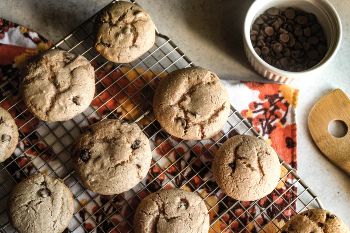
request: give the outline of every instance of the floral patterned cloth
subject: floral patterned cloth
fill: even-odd
[[[141,119],[138,123],[150,140],[154,150],[152,166],[146,179],[130,191],[116,196],[100,196],[84,190],[76,178],[71,177],[71,155],[69,149],[78,135],[80,128],[104,118],[122,118],[126,120],[134,120],[151,108],[151,100],[158,81],[164,76],[139,68],[121,67],[117,69],[114,65],[109,64],[96,72],[96,96],[91,105],[84,113],[86,117],[79,116],[61,124],[42,124],[27,111],[20,97],[18,90],[20,79],[18,70],[28,58],[51,47],[51,42],[25,27],[0,19],[0,105],[9,111],[14,116],[20,131],[20,143],[14,155],[3,163],[2,171],[6,170],[8,178],[0,177],[1,186],[12,186],[29,174],[39,171],[53,173],[61,178],[68,177],[65,182],[71,189],[76,199],[76,213],[69,227],[69,231],[80,232],[131,232],[133,213],[140,200],[149,194],[163,188],[180,187],[187,190],[195,191],[204,198],[209,210],[212,227],[210,232],[239,232],[245,228],[245,232],[256,232],[262,228],[267,232],[275,232],[293,212],[296,189],[292,187],[293,177],[284,177],[287,169],[282,169],[283,178],[274,192],[257,202],[238,202],[228,197],[218,188],[211,175],[210,166],[213,155],[218,147],[217,140],[220,144],[229,137],[238,133],[234,130],[229,132],[229,125],[213,139],[200,142],[183,142],[166,134],[154,119],[152,112]],[[297,104],[298,91],[285,85],[252,83],[242,83],[229,87],[229,92],[240,97],[240,101],[233,104],[241,114],[249,120],[260,133],[276,150],[284,161],[296,168],[297,164],[296,151],[296,137],[295,108]],[[57,143],[57,137],[61,137],[60,143]],[[3,195],[8,195],[8,189]],[[1,214],[0,219],[4,219]]]

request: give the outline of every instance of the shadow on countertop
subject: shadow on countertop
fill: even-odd
[[[236,0],[219,0],[215,1],[205,0],[180,0],[183,4],[187,6],[183,11],[183,15],[188,26],[196,33],[210,41],[209,42],[220,49],[220,51],[227,54],[247,68],[251,68],[244,53],[243,46],[243,26],[246,13],[253,1],[253,0],[238,1]]]

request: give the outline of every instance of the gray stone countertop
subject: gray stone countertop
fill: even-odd
[[[265,81],[257,75],[249,65],[243,53],[242,36],[242,28],[245,13],[253,0],[141,0],[137,2],[150,12],[159,30],[173,39],[176,44],[197,64],[212,70],[219,74],[221,78],[228,80],[250,80]],[[314,145],[307,129],[307,117],[310,109],[317,99],[333,88],[341,88],[350,95],[350,0],[328,0],[333,4],[340,15],[343,26],[343,39],[341,47],[336,57],[321,76],[315,77],[307,77],[296,81],[291,85],[300,89],[300,97],[297,115],[298,131],[298,148],[299,174],[320,198],[326,209],[333,211],[342,218],[350,227],[350,177],[338,169],[325,158]],[[45,36],[55,41],[60,39],[94,13],[110,2],[110,0],[68,0],[64,1],[50,0],[43,1],[39,0],[1,0],[0,5],[0,17],[2,17],[27,26],[39,32]]]

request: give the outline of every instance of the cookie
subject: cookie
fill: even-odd
[[[150,167],[152,156],[150,145],[148,139],[141,130],[136,123],[128,123],[117,120],[104,120],[88,127],[77,143],[75,157],[76,169],[86,188],[100,194],[107,195],[118,194],[126,191],[132,188],[145,178]]]
[[[284,225],[281,232],[284,233],[311,233],[309,232],[316,233],[350,233],[349,229],[340,218],[326,210],[320,209],[311,209],[306,211],[305,211],[300,214],[296,215]]]
[[[21,233],[35,233],[42,232],[59,233],[63,232],[68,225],[74,213],[74,202],[72,194],[69,189],[61,180],[39,173],[24,180],[16,185],[10,196],[9,205],[9,214],[12,225]]]
[[[0,107],[0,162],[2,162],[9,158],[15,150],[18,143],[18,141],[19,135],[17,126],[14,120],[9,112],[8,112],[4,109]]]
[[[134,218],[134,229],[135,233],[154,233],[158,232],[177,233],[208,233],[209,227],[209,214],[205,203],[202,198],[194,193],[182,190],[183,189],[170,189],[168,190],[162,190],[151,194],[142,200],[137,209]]]
[[[273,148],[268,145],[265,141],[251,136],[243,135],[239,135],[230,138],[221,146],[215,155],[212,165],[212,172],[215,179],[221,189],[229,196],[240,201],[252,201],[257,200],[271,193],[277,185],[279,181],[281,170],[279,159]]]
[[[50,50],[38,59],[28,64],[24,71],[24,78],[22,84],[23,99],[29,110],[37,117],[42,120],[51,122],[68,120],[81,113],[88,107],[93,99],[95,91],[95,74],[93,68],[87,59],[82,56],[73,54],[62,50]]]
[[[97,21],[97,32],[95,44],[96,50],[104,57],[108,60],[117,63],[128,63],[134,61],[150,49],[155,42],[155,26],[149,15],[139,6],[129,2],[117,1],[102,12]]]
[[[161,80],[156,90],[153,101],[153,108],[155,116],[162,127],[170,134],[178,138],[189,140],[197,140],[210,138],[216,134],[221,130],[228,118],[230,110],[230,106],[228,94],[216,74],[200,67],[193,67],[179,70],[173,72]]]

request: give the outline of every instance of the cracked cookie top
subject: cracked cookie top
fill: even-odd
[[[228,118],[230,110],[230,105],[228,95],[220,80],[216,74],[200,67],[193,67],[179,70],[172,72],[168,76],[161,80],[156,90],[153,101],[153,106],[155,117],[166,131],[173,136],[187,140],[197,140],[210,138],[216,134],[221,130]]]
[[[199,195],[180,189],[170,189],[168,190],[162,190],[151,194],[142,200],[137,209],[134,218],[134,227],[135,233],[155,233],[159,232],[176,233],[207,233],[209,229],[209,214],[205,203]]]
[[[24,71],[24,78],[22,84],[23,99],[30,111],[41,120],[53,122],[58,121],[63,121],[71,119],[86,109],[90,104],[93,99],[95,91],[95,76],[94,69],[86,58],[61,50],[50,50],[36,60],[28,64]]]
[[[21,233],[35,233],[42,232],[59,233],[63,232],[68,225],[74,213],[74,201],[71,193],[69,189],[61,180],[39,173],[31,176],[16,185],[10,196],[9,205],[9,213],[12,225]]]
[[[155,26],[150,16],[139,6],[132,3],[121,1],[117,1],[101,13],[97,21],[97,32],[95,44],[96,50],[101,53],[101,55],[110,61],[118,63],[128,63],[135,60],[149,50],[155,42]]]
[[[268,145],[265,141],[251,136],[243,135],[238,135],[230,138],[220,147],[215,156],[213,161],[212,168],[213,176],[218,184],[228,196],[240,201],[252,201],[257,200],[271,193],[277,185],[279,180],[281,171],[279,159],[273,148]]]
[[[86,188],[100,194],[107,195],[118,194],[126,191],[132,188],[145,178],[150,167],[152,156],[150,145],[148,139],[141,130],[136,123],[128,123],[117,120],[104,120],[88,127],[77,142],[75,156],[76,169]]]
[[[18,141],[19,135],[17,126],[14,120],[10,114],[9,112],[8,112],[4,109],[0,107],[0,162],[4,161],[11,156],[11,155],[15,150],[18,143]]]
[[[326,210],[320,209],[310,209],[292,217],[292,219],[286,223],[281,232],[284,233],[350,233],[349,229],[340,218]]]

